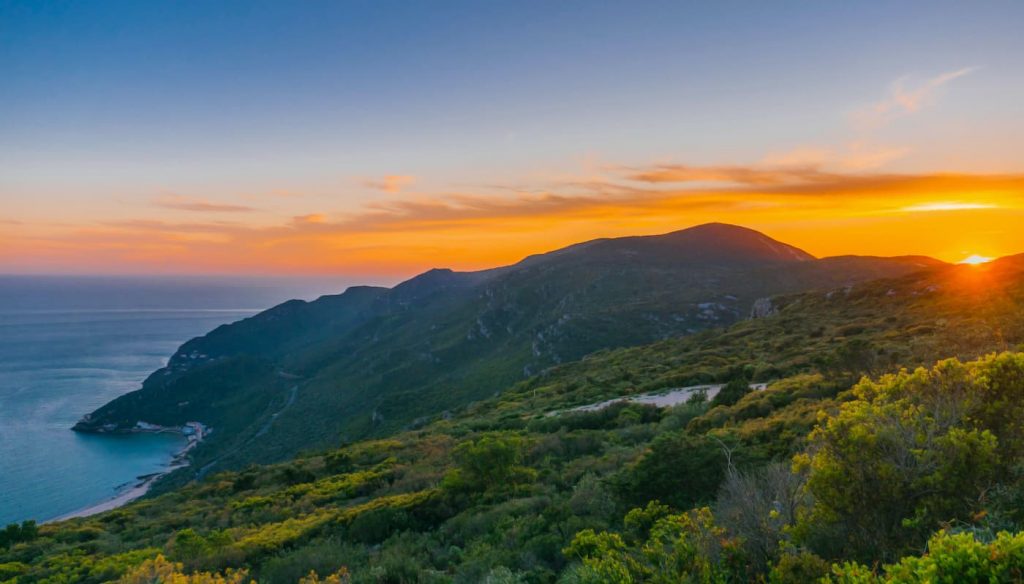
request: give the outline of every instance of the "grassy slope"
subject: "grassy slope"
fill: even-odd
[[[749,466],[792,455],[821,411],[832,409],[837,393],[859,375],[927,363],[950,356],[966,357],[1015,347],[1024,340],[1024,261],[1017,259],[980,269],[959,267],[822,293],[801,294],[777,300],[778,314],[721,330],[630,349],[603,352],[521,382],[501,396],[458,409],[452,416],[384,440],[364,441],[283,464],[218,475],[208,481],[95,517],[42,527],[41,538],[0,553],[0,562],[22,562],[23,583],[65,570],[79,570],[71,580],[97,581],[124,568],[106,566],[135,563],[161,549],[192,567],[208,569],[247,565],[265,582],[292,582],[311,568],[324,571],[348,564],[359,581],[401,580],[403,570],[420,580],[476,582],[503,565],[535,582],[553,581],[566,562],[560,551],[579,529],[616,527],[623,511],[634,502],[618,487],[659,437],[712,433],[732,443]],[[727,378],[739,371],[774,382],[767,391],[749,395],[731,407],[681,406],[665,412],[631,405],[592,414],[550,417],[544,413],[624,395]],[[511,477],[488,488],[461,489],[451,473],[456,445],[495,434],[522,441],[521,473],[532,481],[520,482]],[[90,575],[81,569],[106,561]],[[202,537],[182,536],[189,527]]]
[[[92,427],[112,423],[128,428],[138,420],[169,424],[198,419],[216,428],[214,438],[195,451],[196,467],[239,468],[248,463],[284,460],[303,450],[323,448],[344,440],[386,435],[422,424],[424,420],[502,391],[534,372],[580,358],[596,350],[636,345],[735,322],[747,316],[754,301],[767,295],[840,285],[884,275],[902,274],[936,262],[921,258],[843,258],[783,263],[740,262],[728,265],[680,262],[670,247],[638,257],[627,254],[562,255],[528,260],[513,268],[474,274],[432,271],[390,290],[364,289],[309,304],[290,304],[185,345],[166,370],[153,375],[141,391],[118,399],[93,415]],[[295,404],[282,411],[293,387],[298,387]],[[278,375],[278,370],[302,376],[300,381]],[[272,425],[265,426],[270,414],[281,412]]]

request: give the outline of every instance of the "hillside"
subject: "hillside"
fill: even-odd
[[[300,451],[409,428],[441,413],[490,396],[535,373],[603,349],[634,346],[731,324],[748,317],[758,300],[779,294],[851,285],[871,279],[900,275],[943,264],[929,258],[817,258],[749,229],[721,224],[710,224],[660,236],[597,240],[526,259],[513,266],[473,273],[432,270],[390,289],[356,288],[308,303],[292,301],[184,344],[165,368],[153,373],[139,389],[95,411],[75,427],[82,431],[127,431],[139,421],[173,426],[197,419],[216,430],[194,453],[194,469],[214,470],[285,459]]]
[[[823,574],[834,561],[838,575],[867,574],[871,569],[848,561],[891,564],[887,573],[911,570],[929,537],[937,550],[1004,549],[1018,541],[986,539],[997,530],[1024,530],[1016,465],[1023,459],[1024,357],[1016,353],[885,378],[883,374],[956,356],[966,361],[993,352],[1020,349],[1024,338],[1024,260],[1024,255],[979,267],[953,266],[855,285],[775,298],[761,318],[645,346],[607,351],[554,368],[416,430],[305,455],[289,463],[218,474],[206,481],[102,515],[10,534],[13,542],[0,556],[2,569],[28,583],[64,575],[65,581],[98,582],[114,578],[162,552],[185,571],[243,569],[263,583],[294,582],[314,569],[323,575],[343,569],[356,582],[605,582],[613,574],[629,574],[623,580],[755,581],[773,573],[773,581],[800,582]],[[609,399],[705,382],[767,382],[764,391],[745,391],[709,403],[696,400],[669,409],[623,403],[593,412],[552,413]],[[961,536],[931,535],[949,525],[960,526]],[[866,373],[879,381],[856,383]]]

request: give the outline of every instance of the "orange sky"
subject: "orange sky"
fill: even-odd
[[[280,218],[233,203],[169,197],[155,202],[159,211],[144,219],[118,218],[78,223],[6,223],[0,237],[0,265],[13,272],[310,274],[349,274],[389,281],[433,267],[476,269],[511,263],[528,255],[593,238],[662,233],[710,221],[735,223],[757,229],[818,256],[856,253],[878,255],[923,254],[954,262],[971,255],[998,256],[1024,252],[1024,175],[843,173],[826,171],[814,166],[710,166],[654,165],[640,168],[604,167],[585,178],[552,180],[528,189],[520,187],[480,194],[427,194],[401,191],[413,179],[383,180],[388,192],[354,212],[318,213]]]

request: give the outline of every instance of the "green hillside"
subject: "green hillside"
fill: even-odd
[[[870,282],[784,296],[760,304],[760,318],[644,346],[603,351],[519,381],[496,396],[455,409],[385,438],[350,441],[279,464],[216,474],[206,480],[90,518],[7,530],[0,546],[0,582],[150,582],[192,572],[192,582],[315,582],[427,582],[806,582],[825,577],[837,582],[937,582],[975,572],[981,581],[1018,582],[1024,565],[1020,485],[1024,445],[1024,355],[1012,352],[1024,348],[1024,256],[977,267],[953,266]],[[568,412],[569,408],[700,384],[726,384],[710,402],[697,398],[668,409],[621,402],[596,411]]]
[[[293,301],[186,343],[171,359],[168,366],[150,376],[141,389],[100,408],[75,428],[84,431],[128,431],[139,421],[173,426],[197,419],[216,430],[195,452],[193,471],[237,469],[249,463],[283,461],[302,451],[414,428],[439,415],[489,397],[535,374],[604,349],[639,345],[728,325],[747,318],[758,301],[774,295],[817,289],[830,289],[941,266],[941,262],[920,257],[892,258],[846,257],[816,260],[804,252],[745,228],[711,224],[661,236],[598,240],[527,259],[513,266],[469,274],[436,269],[390,289],[356,288],[309,303]]]

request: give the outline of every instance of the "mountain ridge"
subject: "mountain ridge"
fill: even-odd
[[[665,581],[700,578],[711,567],[734,581],[808,581],[844,571],[862,579],[881,561],[922,553],[947,563],[951,582],[973,565],[963,557],[1020,564],[1008,551],[965,548],[962,553],[927,542],[933,532],[948,533],[951,514],[921,507],[939,487],[971,542],[999,529],[1021,534],[1019,474],[997,474],[972,460],[991,451],[971,449],[973,435],[1010,456],[1022,448],[1021,389],[1024,355],[998,352],[1024,349],[1024,255],[976,266],[952,265],[849,285],[773,297],[773,313],[727,327],[596,354],[543,371],[491,396],[382,439],[351,441],[304,453],[284,463],[229,471],[94,517],[6,530],[11,547],[0,546],[0,563],[21,582],[60,577],[99,584],[125,572],[152,577],[152,565],[139,563],[161,551],[184,573],[245,569],[260,582],[291,584],[315,571],[361,582],[422,580],[424,574],[443,582],[519,581],[606,581],[598,572],[577,579],[601,552],[618,573],[643,582],[661,565]],[[627,401],[632,397],[708,387],[723,391],[671,407]],[[844,446],[842,466],[806,467],[837,446]],[[893,468],[925,477],[926,490],[892,479]],[[845,503],[840,516],[824,517],[811,513],[834,500]],[[949,419],[960,420],[945,437],[928,431]],[[934,480],[937,461],[949,461],[948,480]],[[855,540],[863,516],[873,519],[868,536]],[[698,545],[708,541],[729,554],[706,554]],[[744,389],[723,399],[724,389],[739,384]],[[699,562],[680,564],[678,549]],[[609,401],[608,407],[575,409]]]
[[[527,376],[557,364],[577,360],[597,350],[633,346],[731,324],[748,316],[759,298],[820,288],[830,288],[947,265],[927,258],[866,258],[854,256],[820,259],[750,229],[722,224],[709,224],[657,236],[595,240],[527,258],[517,264],[471,273],[434,268],[391,288],[356,287],[309,302],[290,302],[186,342],[165,368],[151,374],[140,389],[106,404],[75,426],[80,431],[130,431],[139,420],[171,426],[198,419],[218,430],[193,454],[198,463],[233,467],[256,461],[282,460],[305,448],[318,448],[345,439],[387,434],[492,394]],[[302,377],[294,404],[272,421],[266,418],[291,400],[292,379],[266,374],[272,370]]]

